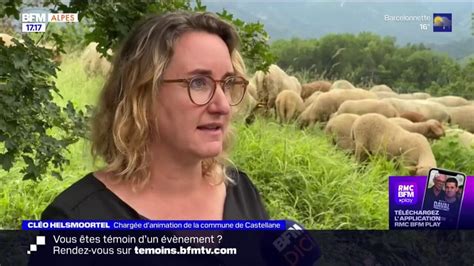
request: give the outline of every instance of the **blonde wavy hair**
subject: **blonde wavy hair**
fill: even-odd
[[[113,173],[117,181],[130,182],[134,188],[142,188],[150,180],[150,145],[153,132],[158,132],[155,109],[156,101],[163,73],[172,58],[174,51],[174,46],[178,38],[188,31],[203,31],[219,36],[227,45],[236,74],[245,77],[245,66],[241,57],[237,50],[239,43],[238,35],[234,27],[211,13],[197,13],[181,11],[151,16],[140,23],[125,40],[118,53],[114,56],[112,71],[101,93],[92,122],[92,153],[95,159],[100,156],[107,164],[105,171]],[[234,182],[225,172],[225,167],[231,164],[228,155],[234,130],[230,127],[223,140],[223,151],[219,156],[204,160],[202,164],[203,177],[211,184],[219,184],[223,182]]]

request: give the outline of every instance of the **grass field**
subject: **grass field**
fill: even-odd
[[[250,126],[236,123],[237,135],[231,160],[250,176],[259,189],[272,218],[277,219],[293,219],[312,229],[388,229],[388,175],[407,175],[406,171],[397,168],[397,162],[389,161],[381,157],[373,157],[368,164],[363,165],[356,163],[353,157],[335,148],[321,130],[317,129],[300,130],[293,124],[282,126],[271,120],[258,119]],[[19,228],[23,219],[39,219],[42,210],[65,188],[94,169],[88,143],[81,141],[69,147],[69,157],[71,163],[65,167],[62,181],[49,176],[39,182],[22,181],[20,171],[21,165],[17,165],[9,172],[0,171],[0,218],[0,228],[10,229]],[[101,77],[87,78],[77,57],[68,57],[62,65],[62,71],[58,74],[57,85],[63,97],[54,99],[62,105],[70,99],[77,107],[95,103],[97,95],[103,82]],[[454,139],[445,138],[433,144],[433,150],[438,161],[438,166],[463,171],[468,174],[474,174],[474,151],[460,148]]]

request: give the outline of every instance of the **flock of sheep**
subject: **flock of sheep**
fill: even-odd
[[[400,157],[405,167],[414,175],[427,175],[430,168],[437,166],[430,144],[429,139],[437,139],[447,135],[455,135],[466,148],[474,148],[474,102],[457,96],[432,97],[427,93],[422,92],[405,94],[397,94],[387,85],[378,85],[368,89],[357,88],[346,80],[339,80],[332,83],[328,81],[316,81],[301,85],[296,78],[287,74],[276,65],[271,65],[268,72],[257,71],[250,80],[248,92],[240,106],[235,111],[236,117],[250,121],[256,114],[270,116],[274,114],[280,123],[286,123],[294,120],[302,127],[321,125],[337,147],[353,153],[360,162],[366,160],[370,154],[385,153],[389,158]]]
[[[387,85],[376,85],[369,89],[357,88],[346,80],[339,80],[332,83],[328,81],[319,81],[303,84],[295,77],[289,75],[276,65],[270,65],[268,72],[258,71],[251,78],[243,102],[234,109],[234,117],[251,121],[255,115],[271,116],[275,113],[279,123],[287,123],[294,120],[302,127],[322,125],[337,147],[353,153],[359,161],[363,161],[371,154],[385,153],[389,158],[400,157],[412,174],[427,175],[430,168],[437,166],[430,144],[429,139],[437,139],[446,135],[453,135],[459,137],[459,142],[467,148],[474,148],[474,102],[457,96],[432,97],[427,93],[421,92],[405,94],[397,94]],[[81,58],[84,70],[88,76],[100,75],[105,76],[110,70],[110,63],[96,51],[97,43],[90,43],[83,52]],[[241,55],[237,53],[232,56],[234,65],[241,73],[247,73]],[[0,34],[7,46],[13,45],[12,37],[6,34]]]

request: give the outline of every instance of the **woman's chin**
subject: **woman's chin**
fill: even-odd
[[[205,158],[212,158],[217,156],[221,154],[223,149],[222,148],[222,143],[210,143],[200,149],[199,153],[200,157]]]

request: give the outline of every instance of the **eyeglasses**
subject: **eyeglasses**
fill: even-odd
[[[217,87],[217,82],[219,82],[230,105],[233,106],[238,105],[242,100],[245,94],[247,86],[249,82],[243,78],[238,76],[229,76],[222,80],[214,80],[212,77],[204,75],[199,75],[186,79],[180,79],[162,80],[163,82],[168,83],[186,83],[187,85],[189,98],[194,104],[202,106],[208,104],[214,95]]]

